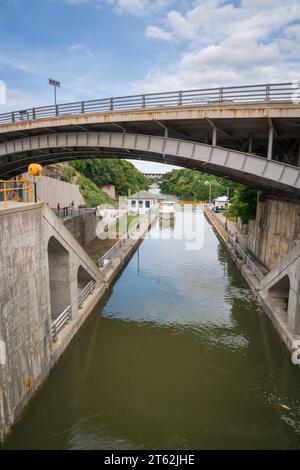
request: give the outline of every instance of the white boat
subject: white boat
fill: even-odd
[[[172,201],[163,201],[160,206],[159,214],[162,219],[171,219],[175,217],[175,205],[176,203]]]

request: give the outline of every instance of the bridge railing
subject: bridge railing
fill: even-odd
[[[299,84],[288,82],[286,83],[264,84],[240,86],[186,90],[167,92],[132,95],[121,97],[115,97],[96,100],[83,101],[38,107],[0,114],[0,124],[66,115],[71,115],[107,111],[127,109],[137,109],[166,106],[174,106],[236,102],[268,101],[275,100],[292,100],[296,95],[299,98],[300,93]]]

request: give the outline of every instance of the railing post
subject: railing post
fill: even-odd
[[[113,110],[114,108],[113,102],[113,98],[110,98],[110,110]]]
[[[81,113],[85,113],[85,103],[83,100],[81,103]]]
[[[59,109],[58,105],[55,105],[55,115],[58,116],[59,114]]]
[[[270,84],[266,85],[266,100],[270,100],[270,85],[268,85]]]
[[[220,88],[219,91],[219,102],[223,102],[223,88]]]
[[[182,91],[179,91],[178,100],[178,105],[182,105]]]
[[[36,119],[36,112],[34,107],[32,110],[32,118],[33,120]]]
[[[53,341],[56,341],[57,339],[57,335],[56,326],[53,324],[51,328],[52,330],[52,335]]]
[[[146,106],[146,98],[144,93],[142,96],[142,107],[145,108]]]
[[[15,122],[15,114],[16,113],[12,112],[12,122]]]

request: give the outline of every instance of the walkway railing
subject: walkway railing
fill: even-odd
[[[267,102],[273,100],[292,100],[295,96],[299,97],[299,84],[288,82],[282,83],[253,85],[185,90],[170,92],[143,94],[94,100],[75,102],[38,107],[0,114],[0,124],[28,120],[32,120],[57,116],[99,112],[117,110],[147,108],[165,106],[167,107],[174,106],[221,103],[226,102],[244,102],[263,101]]]
[[[228,234],[228,239],[229,243],[233,246],[235,250],[242,259],[244,262],[251,270],[260,281],[264,278],[264,275],[254,263],[251,259],[251,258],[240,246],[231,235]]]
[[[72,309],[70,305],[64,309],[64,311],[52,322],[51,329],[51,334],[54,341],[56,341],[58,332],[64,327],[64,325],[72,320]]]
[[[222,221],[221,221],[219,217],[215,214],[209,209],[206,209],[206,213],[211,220],[213,220],[217,227],[221,228],[223,233],[227,235],[227,240],[232,246],[235,250],[238,255],[243,261],[251,270],[256,277],[260,280],[264,279],[264,275],[252,260],[250,256],[246,253],[238,243],[238,237],[236,233]],[[222,237],[224,239],[223,234]]]
[[[111,265],[114,257],[128,239],[136,233],[142,230],[142,226],[146,220],[150,220],[152,216],[158,213],[159,207],[149,210],[143,217],[139,219],[131,229],[122,237],[118,241],[118,242],[99,259],[98,264],[99,268],[103,271],[107,270]]]
[[[94,290],[97,283],[93,280],[89,282],[80,293],[77,300],[78,304],[78,308],[81,309],[83,303],[89,295],[93,293]]]

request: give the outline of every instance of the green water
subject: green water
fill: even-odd
[[[300,370],[291,363],[289,354],[220,243],[200,210],[185,214],[179,210],[176,215],[175,228],[185,219],[188,225],[200,220],[203,231],[203,248],[196,250],[186,250],[186,240],[149,239],[145,240],[117,281],[107,300],[96,308],[22,416],[5,444],[5,448],[60,449],[193,449],[246,448],[259,449],[300,448]],[[151,234],[162,235],[167,230],[157,222],[151,230]]]

